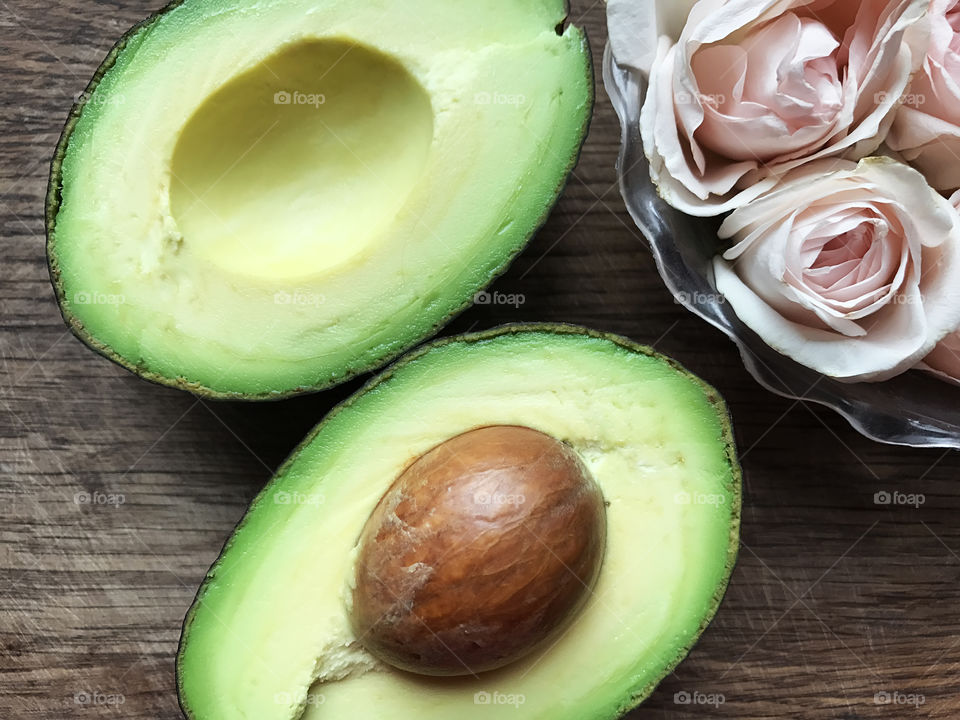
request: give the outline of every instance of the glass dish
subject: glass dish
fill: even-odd
[[[801,365],[770,348],[740,320],[714,287],[711,260],[717,247],[718,220],[690,217],[661,201],[652,182],[639,131],[639,114],[646,88],[644,77],[617,64],[608,45],[603,56],[603,81],[621,123],[621,146],[617,166],[621,192],[630,214],[651,246],[662,280],[678,302],[727,334],[739,348],[745,367],[765,388],[784,397],[822,404],[842,414],[861,434],[881,442],[918,447],[960,448],[960,389],[923,372],[912,371],[883,383],[841,383]]]

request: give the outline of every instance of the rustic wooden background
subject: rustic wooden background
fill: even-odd
[[[172,667],[181,622],[202,577],[251,498],[310,427],[359,384],[277,405],[216,404],[146,383],[90,352],[64,331],[45,270],[42,208],[49,160],[68,109],[114,41],[130,26],[158,7],[155,0],[0,0],[0,359],[0,718],[179,718]],[[474,307],[450,325],[448,333],[522,320],[570,321],[622,333],[669,353],[717,386],[731,404],[746,474],[742,556],[718,618],[689,657],[632,718],[959,718],[960,620],[960,458],[956,453],[893,448],[866,441],[829,411],[783,400],[762,390],[745,372],[731,343],[672,302],[618,195],[614,173],[618,126],[605,92],[599,87],[595,120],[578,168],[549,223],[495,288],[527,296],[522,307]],[[598,65],[605,38],[602,2],[573,2],[572,20],[587,26]],[[875,506],[873,494],[884,490],[925,495],[919,508]],[[83,502],[94,492],[124,496],[117,507]],[[877,704],[878,693],[895,698],[896,704]]]

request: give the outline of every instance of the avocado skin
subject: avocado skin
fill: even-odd
[[[700,387],[721,420],[725,453],[731,473],[731,494],[734,499],[731,505],[730,538],[723,581],[719,584],[711,604],[692,640],[663,671],[655,681],[636,689],[618,710],[617,718],[643,703],[689,653],[713,619],[724,597],[737,560],[739,548],[739,531],[742,513],[742,469],[738,462],[731,417],[725,401],[713,387],[672,358],[622,336],[567,323],[511,323],[483,331],[441,338],[425,344],[408,353],[369,381],[355,393],[332,409],[310,432],[292,452],[276,471],[274,478],[281,477],[296,460],[303,448],[309,445],[330,419],[351,406],[357,399],[391,379],[397,370],[427,354],[432,350],[453,343],[474,344],[505,336],[526,333],[550,333],[560,335],[581,335],[611,342],[625,349],[661,360]],[[204,598],[207,585],[216,574],[221,559],[230,547],[232,539],[261,500],[269,494],[272,478],[257,495],[233,530],[201,584],[183,622],[176,658],[176,683],[180,708],[186,720],[199,720],[182,701],[181,656],[188,642],[195,612]],[[594,720],[614,720],[607,717]]]
[[[62,165],[72,134],[85,106],[83,99],[91,97],[103,77],[113,66],[120,53],[142,32],[148,32],[156,21],[182,4],[185,0],[173,0],[157,12],[130,28],[111,49],[70,111],[52,158],[44,211],[46,237],[45,250],[49,274],[62,319],[72,334],[93,351],[149,382],[186,391],[204,399],[234,401],[275,401],[321,391],[348,381],[356,376],[383,367],[419,343],[430,339],[441,329],[473,304],[471,298],[467,298],[444,318],[436,323],[428,333],[411,343],[385,353],[374,362],[348,369],[344,374],[317,385],[297,387],[291,390],[252,394],[217,391],[182,377],[172,379],[150,370],[143,365],[130,362],[87,332],[82,322],[71,314],[64,304],[65,295],[60,278],[61,270],[52,250],[55,239],[55,223],[61,205]],[[566,167],[563,178],[554,191],[551,202],[546,205],[532,232],[507,253],[499,266],[495,268],[478,292],[489,286],[506,271],[532,238],[544,225],[560,198],[572,172],[578,163],[591,123],[596,100],[596,85],[590,41],[584,29],[583,35],[587,62],[588,110],[579,132],[579,142]],[[558,29],[565,27],[570,9],[569,0],[565,0],[564,9],[566,14]]]

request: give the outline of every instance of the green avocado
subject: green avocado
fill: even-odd
[[[614,719],[644,700],[688,652],[717,610],[735,562],[738,545],[741,476],[725,405],[715,391],[671,360],[624,339],[571,326],[513,325],[482,333],[441,340],[409,354],[329,414],[304,441],[255,500],[207,576],[185,620],[177,664],[179,696],[185,715],[193,720],[379,720],[384,717],[421,720],[477,720],[513,716],[534,720]],[[603,492],[606,504],[606,550],[593,592],[558,639],[503,668],[471,677],[441,678],[398,671],[375,660],[352,633],[346,606],[358,538],[369,515],[397,476],[417,457],[455,435],[488,425],[528,426],[563,442],[577,453]]]
[[[564,0],[184,0],[133,28],[114,48],[71,113],[53,161],[46,211],[48,265],[64,319],[78,337],[97,351],[147,379],[217,398],[270,399],[323,388],[381,365],[434,332],[501,271],[543,223],[576,161],[594,102],[590,52],[582,30],[565,24]]]

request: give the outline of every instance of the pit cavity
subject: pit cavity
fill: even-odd
[[[173,154],[170,199],[173,216],[189,248],[227,271],[266,278],[286,279],[323,273],[362,253],[395,218],[425,167],[433,135],[433,113],[428,93],[398,61],[370,47],[339,39],[308,39],[286,46],[251,69],[231,79],[200,106],[183,129]]]

